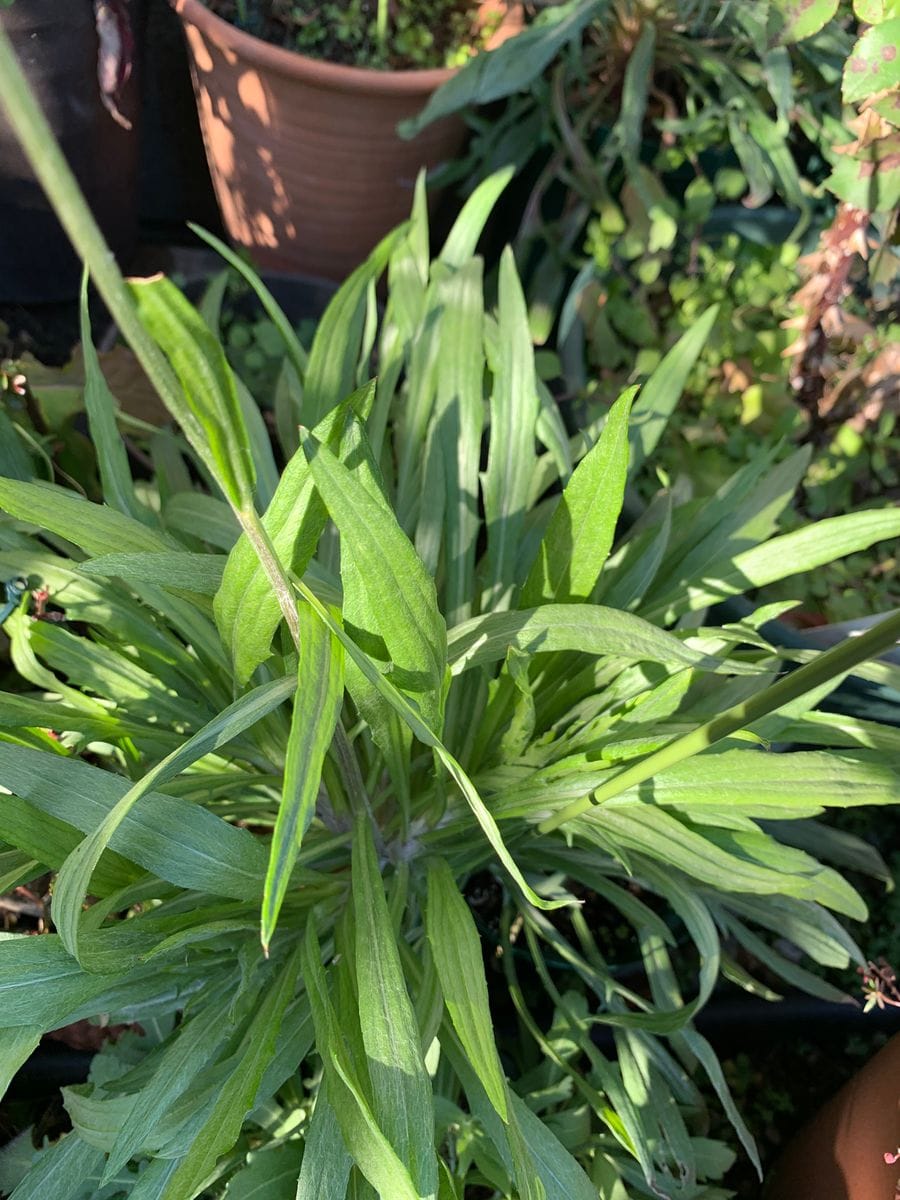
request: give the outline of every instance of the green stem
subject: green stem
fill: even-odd
[[[274,591],[294,645],[299,651],[300,641],[300,632],[297,611],[296,600],[285,569],[278,557],[263,523],[256,511],[252,507],[245,510],[236,510],[236,515]]]
[[[669,743],[645,759],[623,770],[588,796],[578,799],[538,825],[541,834],[553,831],[596,805],[601,804],[646,781],[661,771],[701,751],[791,702],[807,692],[824,684],[890,648],[900,639],[900,609],[862,635],[848,639],[839,645],[819,655],[815,660],[792,672],[755,696],[726,710],[695,730]]]
[[[17,61],[5,31],[0,26],[0,76],[4,81],[0,101],[29,161],[75,249],[86,266],[111,315],[170,412],[182,408],[180,385],[169,363],[142,324],[123,277]],[[254,510],[236,510],[236,516],[255,551],[275,593],[295,645],[300,641],[295,597],[262,522]]]
[[[112,317],[164,401],[177,402],[180,394],[178,382],[167,360],[142,326],[122,275],[20,67],[5,30],[0,26],[0,103],[36,175],[79,256],[87,267]]]
[[[376,21],[376,36],[379,48],[383,55],[386,53],[388,32],[388,0],[378,0],[377,4]]]

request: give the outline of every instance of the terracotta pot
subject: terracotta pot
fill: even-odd
[[[766,1200],[888,1200],[897,1200],[900,1164],[886,1161],[900,1146],[900,1035],[896,1035],[819,1113],[814,1119],[791,1143],[773,1173],[771,1186],[765,1192]]]
[[[211,13],[197,0],[171,0],[182,19],[190,53],[195,90],[210,168],[225,225],[234,243],[247,248],[258,266],[340,279],[361,262],[383,235],[409,215],[417,171],[454,157],[466,136],[462,121],[456,118],[434,123],[410,143],[396,135],[397,122],[416,114],[435,90],[455,73],[451,69],[382,71],[342,66],[314,59],[256,39]],[[493,45],[520,28],[521,16],[516,8],[516,20],[507,19],[495,37]]]

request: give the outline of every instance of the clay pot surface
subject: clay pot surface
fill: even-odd
[[[817,1115],[793,1140],[773,1172],[771,1184],[764,1194],[767,1200],[897,1200],[900,1163],[888,1163],[884,1156],[894,1154],[900,1146],[900,1035],[896,1035]]]
[[[409,216],[417,171],[452,158],[462,146],[466,130],[458,117],[433,123],[411,142],[396,135],[397,123],[418,113],[433,92],[453,75],[453,69],[378,71],[323,62],[265,42],[242,31],[210,12],[197,0],[171,0],[184,25],[207,156],[225,226],[234,242],[247,248],[258,267],[291,271],[342,280],[389,230]],[[492,45],[521,27],[518,9],[515,19],[507,18]]]

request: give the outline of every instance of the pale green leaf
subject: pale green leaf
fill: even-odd
[[[470,267],[480,237],[487,219],[494,210],[498,200],[514,175],[514,167],[508,166],[496,171],[480,183],[466,200],[459,212],[440,252],[439,261],[453,268],[462,269]]]
[[[218,1049],[234,1030],[228,1013],[234,999],[230,995],[223,1001],[208,1005],[180,1026],[175,1037],[161,1048],[153,1074],[138,1093],[109,1150],[109,1155],[102,1182],[108,1182],[143,1146],[174,1101],[192,1087],[194,1079],[201,1070],[216,1059]]]
[[[367,318],[369,288],[387,266],[391,254],[405,232],[401,227],[389,234],[376,246],[367,259],[348,277],[330,303],[318,324],[305,375],[301,412],[303,425],[314,428],[353,390]]]
[[[4,1030],[0,1043],[0,1099],[5,1094],[13,1078],[37,1047],[44,1031],[40,1025],[23,1025]]]
[[[216,623],[223,641],[230,651],[239,683],[245,683],[259,664],[269,657],[272,639],[282,618],[279,602],[248,538],[243,535],[234,545],[226,563],[221,586],[214,602]],[[299,575],[305,571],[314,553],[327,519],[327,513],[315,489],[305,456],[299,449],[286,466],[273,499],[261,520],[282,567]],[[317,437],[333,446],[338,445],[348,415],[354,405],[364,410],[371,401],[373,390],[371,385],[354,394],[327,415],[315,431]]]
[[[470,909],[461,895],[446,861],[434,859],[429,863],[426,932],[448,1013],[465,1051],[495,1109],[503,1120],[507,1120],[507,1088],[495,1042],[480,940]]]
[[[413,1183],[407,1168],[400,1159],[376,1121],[371,1101],[355,1071],[347,1048],[345,1036],[339,1025],[327,987],[314,921],[310,919],[307,924],[303,958],[303,977],[310,999],[316,1030],[316,1045],[324,1064],[328,1100],[336,1116],[346,1148],[355,1163],[382,1196],[389,1196],[394,1200],[423,1200]]]
[[[195,967],[188,971],[175,967],[162,968],[155,962],[107,975],[87,973],[68,953],[57,935],[48,934],[38,937],[0,932],[0,1029],[40,1025],[43,1031],[57,1029],[68,1023],[103,1012],[118,1012],[127,1007],[132,1010],[148,1002],[150,1006],[177,998],[182,988],[182,1000],[199,986]]]
[[[142,506],[136,498],[125,446],[116,426],[116,411],[114,399],[106,383],[93,342],[88,304],[88,274],[85,270],[82,281],[80,304],[80,334],[85,377],[84,390],[84,402],[91,438],[95,448],[98,468],[105,502],[126,515],[144,523],[153,523],[148,510]]]
[[[345,1146],[337,1117],[329,1101],[324,1086],[319,1090],[306,1138],[304,1156],[297,1184],[295,1200],[346,1200],[348,1182],[353,1161]]]
[[[248,434],[232,373],[222,347],[196,310],[170,281],[162,276],[131,281],[131,290],[144,326],[169,359],[180,383],[182,395],[172,412],[193,447],[236,509],[249,503],[255,483],[255,472]]]
[[[209,245],[249,284],[267,315],[275,326],[283,341],[286,353],[300,379],[305,375],[308,357],[296,334],[292,325],[275,298],[254,269],[238,254],[218,238],[197,224],[188,221],[188,228]]]
[[[176,494],[164,505],[163,514],[164,525],[180,533],[198,538],[217,548],[227,552],[231,550],[241,533],[240,527],[232,511],[225,502],[199,492],[181,492]]]
[[[36,484],[0,478],[0,508],[15,518],[72,541],[89,555],[124,552],[164,552],[176,548],[164,535],[151,529],[123,513],[109,507],[91,503],[74,492],[47,484]]]
[[[536,463],[535,431],[539,410],[533,352],[526,305],[511,249],[507,247],[501,259],[499,279],[498,347],[493,389],[490,399],[490,440],[487,466],[483,483],[485,521],[487,529],[487,580],[491,608],[508,608],[514,581],[516,561]]]
[[[497,824],[468,775],[407,699],[398,691],[378,669],[374,663],[332,619],[327,610],[308,589],[300,585],[300,590],[322,620],[342,642],[347,653],[372,685],[378,689],[417,738],[435,750],[444,766],[459,788],[498,858],[531,904],[538,908],[551,909],[568,905],[568,900],[547,900],[537,895],[527,882],[507,849]]]
[[[596,605],[544,605],[539,608],[509,613],[493,613],[467,621],[450,631],[448,637],[448,657],[453,674],[457,675],[473,667],[503,659],[511,648],[529,655],[560,651],[579,651],[594,655],[610,655],[636,661],[647,661],[712,669],[718,665],[716,660],[693,651],[672,635],[636,616]]]
[[[763,587],[801,572],[813,570],[847,555],[865,550],[879,541],[900,536],[900,509],[885,508],[857,512],[823,519],[795,531],[777,536],[762,544],[738,553],[730,563],[723,563],[718,578],[704,580],[691,588],[689,604],[692,611],[706,607],[726,597]]]
[[[100,1199],[100,1195],[94,1186],[102,1169],[104,1158],[103,1152],[89,1145],[71,1132],[40,1155],[34,1166],[13,1193],[15,1200],[72,1200]]]
[[[443,310],[437,362],[437,391],[431,436],[436,445],[441,467],[441,483],[444,489],[445,559],[444,610],[450,623],[469,617],[475,596],[475,555],[480,526],[478,513],[479,495],[479,467],[483,422],[483,327],[482,263],[476,258],[460,264],[459,270],[437,283],[437,299]],[[428,479],[423,485],[423,502],[428,496]]]
[[[99,555],[78,566],[79,570],[89,575],[114,576],[127,581],[134,580],[153,583],[162,587],[179,589],[207,596],[215,595],[221,585],[226,558],[222,555],[167,551],[159,553],[116,553]]]
[[[245,1117],[253,1107],[259,1085],[276,1049],[276,1041],[282,1019],[295,992],[300,964],[300,952],[298,947],[265,992],[256,1008],[251,1022],[237,1050],[235,1068],[223,1085],[201,1128],[192,1142],[190,1151],[166,1183],[159,1200],[192,1200],[221,1155],[230,1150],[239,1137]]]
[[[38,862],[53,870],[57,870],[82,839],[79,830],[13,794],[4,795],[0,810],[0,836],[26,853],[36,866]],[[104,897],[134,883],[141,873],[140,869],[127,859],[108,849],[102,855],[91,881],[93,895]],[[35,879],[42,871],[38,868],[31,871],[21,883]],[[11,890],[13,884],[9,883],[3,890]]]

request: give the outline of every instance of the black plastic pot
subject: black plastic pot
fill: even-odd
[[[144,0],[117,0],[130,28],[131,48],[123,38],[124,54],[131,59],[130,76],[113,97],[119,119],[104,105],[98,75],[100,46],[93,0],[13,0],[11,8],[0,8],[0,23],[11,39],[21,65],[99,223],[115,253],[122,259],[134,248],[137,232],[137,193],[139,154],[139,62]],[[4,116],[0,115],[0,301],[32,304],[73,299],[78,294],[81,266]]]
[[[692,1023],[695,1029],[707,1038],[721,1057],[766,1047],[774,1041],[782,1041],[787,1045],[798,1039],[821,1041],[837,1032],[855,1033],[866,1039],[877,1033],[900,1033],[900,1010],[892,1008],[874,1009],[867,1014],[859,1004],[833,1002],[799,993],[790,993],[778,1002],[752,996],[727,986],[720,986],[708,1004],[697,1014]],[[592,1040],[603,1052],[611,1052],[615,1046],[612,1027],[597,1025],[592,1032]]]
[[[820,706],[826,710],[900,727],[900,693],[887,685],[873,683],[851,673]],[[790,649],[825,650],[864,632],[891,612],[884,612],[852,621],[800,630],[780,620],[769,621],[759,630],[773,645]],[[756,605],[744,596],[728,598],[714,608],[715,617],[724,621],[737,621],[748,615]],[[900,664],[900,647],[886,651],[878,660],[895,665]]]
[[[184,244],[192,239],[186,224],[189,220],[225,237],[202,140],[184,36],[180,20],[168,0],[146,0],[146,28],[143,61],[143,129],[141,145],[140,213],[143,241]]]
[[[95,1051],[72,1049],[64,1045],[46,1041],[40,1045],[14,1076],[6,1095],[9,1101],[21,1098],[35,1100],[54,1095],[60,1087],[86,1082]]]

